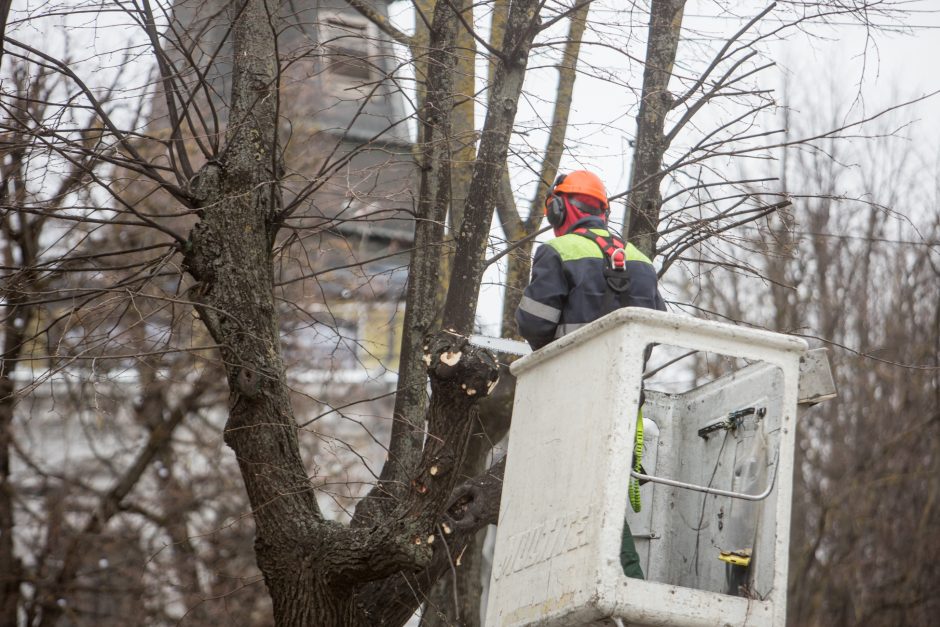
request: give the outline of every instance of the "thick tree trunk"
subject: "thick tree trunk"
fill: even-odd
[[[537,228],[542,216],[541,200],[555,176],[563,147],[581,41],[585,27],[589,6],[585,5],[576,11],[571,20],[564,58],[559,67],[559,82],[550,136],[542,168],[542,181],[538,188],[526,222],[520,219],[513,200],[508,171],[505,165],[499,173],[499,184],[495,191],[495,205],[508,240],[513,243],[524,238]],[[422,624],[428,626],[455,624],[474,626],[480,624],[481,581],[483,532],[479,532],[469,539],[460,552],[460,565],[446,571],[430,596]],[[489,397],[481,405],[481,431],[487,434],[471,450],[463,471],[468,475],[476,475],[483,471],[485,461],[494,442],[501,440],[508,430],[511,413],[514,381],[505,368],[496,397]],[[528,240],[509,253],[501,332],[504,336],[517,337],[514,315],[523,290],[529,279],[533,241]],[[494,6],[493,47],[502,43],[510,17],[507,6]],[[490,109],[496,107],[503,88],[497,89],[496,76],[501,64],[495,61],[490,66],[491,96]],[[514,23],[517,27],[519,16],[515,13]],[[498,117],[503,113],[493,112]]]
[[[16,625],[22,577],[22,565],[14,551],[14,491],[10,477],[11,465],[13,409],[15,404],[15,387],[12,377],[12,366],[16,361],[9,358],[10,354],[18,355],[22,339],[13,324],[8,324],[4,334],[4,351],[3,360],[0,364],[0,625]],[[15,312],[11,318],[17,317]]]
[[[457,29],[457,16],[447,3],[438,3],[435,11],[428,60],[424,107],[420,116],[423,141],[419,162],[421,174],[415,225],[415,236],[410,261],[397,387],[388,457],[377,485],[357,507],[353,520],[354,527],[372,524],[382,513],[390,511],[402,496],[415,466],[420,458],[425,437],[424,425],[427,402],[425,365],[422,361],[424,340],[437,320],[437,295],[440,284],[444,222],[450,201],[451,165],[451,125],[454,103],[454,79],[457,60],[454,51]]]
[[[276,135],[277,99],[273,15],[274,1],[251,0],[235,9],[235,60],[231,115],[223,160],[207,165],[196,178],[192,191],[200,199],[201,219],[191,233],[186,266],[198,282],[199,314],[220,347],[230,391],[230,413],[224,439],[236,454],[256,525],[256,558],[273,602],[275,623],[281,627],[306,625],[345,626],[389,624],[391,609],[408,616],[415,608],[414,595],[405,593],[378,604],[372,591],[398,572],[420,572],[432,563],[443,542],[434,543],[441,513],[447,508],[465,458],[476,402],[493,390],[499,371],[492,355],[468,344],[465,337],[444,331],[424,338],[433,317],[432,302],[437,279],[438,253],[451,179],[447,154],[453,93],[452,83],[454,15],[449,5],[436,11],[424,114],[426,150],[414,256],[410,277],[401,380],[390,457],[379,486],[362,502],[350,527],[324,521],[299,453],[296,427],[286,387],[273,294],[272,248],[280,205]],[[429,374],[432,392],[426,415],[421,410]]]
[[[459,553],[450,554],[452,567],[445,571],[431,591],[421,623],[422,627],[448,627],[455,624],[464,627],[479,627],[481,623],[481,604],[483,588],[482,571],[483,559],[482,550],[485,528],[469,536]],[[475,420],[466,458],[460,472],[461,481],[469,481],[486,471],[486,461],[495,444],[504,437],[509,425],[509,413],[485,411],[484,407],[492,397],[487,397],[480,405],[479,418]],[[501,376],[500,390],[505,384],[505,378]]]
[[[13,217],[6,210],[0,221],[0,232],[5,244],[2,254],[2,262],[9,267],[18,266],[20,271],[7,276],[3,285],[5,303],[0,360],[0,625],[16,625],[23,573],[22,563],[16,555],[14,537],[16,496],[11,478],[11,458],[13,447],[13,424],[16,401],[16,386],[13,376],[25,348],[31,319],[34,315],[35,306],[29,304],[39,278],[35,265],[39,251],[39,239],[44,218],[32,218],[21,212],[18,217],[18,228],[14,227]],[[18,148],[10,150],[7,156],[9,160],[2,168],[3,182],[0,186],[0,202],[20,207],[25,204],[24,163],[26,156],[23,143],[11,140],[11,145]],[[8,4],[1,8],[4,21],[9,8]],[[9,189],[15,190],[11,199]]]
[[[475,106],[476,76],[475,72],[476,50],[476,39],[464,24],[473,24],[474,16],[473,3],[469,0],[460,0],[452,5],[461,13],[462,21],[457,27],[455,46],[456,59],[454,85],[453,137],[451,150],[452,158],[452,174],[450,212],[449,224],[451,231],[458,232],[463,220],[463,209],[468,196],[476,152]]]
[[[0,358],[0,625],[16,625],[22,579],[22,565],[15,552],[14,539],[14,509],[15,495],[11,477],[12,428],[16,401],[16,388],[13,375],[26,340],[24,331],[28,328],[32,308],[26,305],[28,291],[24,289],[14,293],[7,304],[9,308],[3,330],[2,358]],[[35,279],[35,271],[23,272],[23,280],[32,283]],[[21,252],[25,257],[30,250],[35,250],[35,240],[29,247],[21,246]],[[34,262],[34,258],[24,259],[26,267],[31,267]]]
[[[652,0],[642,94],[637,122],[637,133],[629,197],[627,203],[626,230],[625,237],[649,257],[655,256],[659,216],[662,203],[661,186],[663,175],[662,160],[668,145],[664,130],[666,117],[673,105],[673,98],[668,89],[679,40],[685,0]]]
[[[357,597],[365,613],[376,625],[401,625],[411,616],[439,578],[450,566],[452,558],[458,556],[473,533],[487,523],[484,517],[495,518],[499,503],[498,490],[488,489],[486,494],[497,510],[489,510],[459,526],[454,519],[463,517],[461,506],[453,506],[456,497],[464,494],[466,487],[455,492],[454,488],[462,479],[459,471],[466,458],[471,428],[476,422],[478,398],[487,396],[494,388],[498,377],[498,364],[488,352],[468,344],[464,337],[444,331],[429,338],[426,360],[431,381],[432,393],[428,416],[428,439],[424,457],[410,485],[408,500],[400,505],[389,519],[393,521],[409,521],[422,533],[414,538],[417,548],[425,551],[421,571],[403,569],[400,574],[365,586]],[[478,490],[472,495],[480,497],[482,507],[483,492]],[[445,509],[452,515],[440,518]],[[471,502],[473,497],[464,497],[462,501]]]
[[[582,39],[586,26],[590,5],[585,5],[573,13],[570,21],[567,40],[562,60],[558,67],[559,77],[550,133],[542,163],[539,182],[531,202],[528,216],[524,222],[519,218],[518,211],[509,211],[508,207],[512,202],[512,190],[509,180],[508,167],[503,173],[501,183],[501,197],[497,207],[505,208],[499,214],[507,234],[507,239],[512,243],[532,234],[538,227],[544,214],[544,201],[558,172],[558,168],[564,148]],[[529,239],[508,255],[506,284],[502,317],[502,336],[519,338],[514,317],[524,289],[529,282],[534,241]]]
[[[198,282],[199,315],[220,347],[230,393],[230,412],[224,434],[225,441],[235,452],[252,509],[256,530],[256,558],[273,600],[275,621],[279,625],[315,624],[310,619],[330,606],[309,591],[318,589],[308,565],[309,549],[323,520],[299,452],[297,434],[280,353],[278,318],[274,301],[271,253],[280,201],[277,185],[280,168],[276,128],[277,97],[275,40],[277,4],[271,0],[250,0],[232,5],[235,66],[233,70],[232,105],[223,159],[204,167],[192,185],[202,207],[200,222],[193,228],[185,266]],[[349,611],[348,603],[336,612]]]
[[[459,485],[451,496],[445,517],[440,526],[443,533],[438,535],[440,541],[435,542],[433,554],[427,568],[416,574],[406,572],[366,587],[360,595],[376,625],[403,625],[415,611],[417,603],[404,603],[425,598],[437,580],[452,568],[454,558],[464,552],[469,541],[483,526],[497,523],[505,462],[501,460],[480,476]]]
[[[443,315],[443,326],[465,333],[472,331],[478,297],[479,288],[485,266],[485,248],[507,154],[508,146],[532,42],[538,30],[538,10],[540,3],[535,0],[521,0],[511,4],[504,38],[501,48],[501,59],[496,69],[489,106],[481,137],[479,149],[464,213],[464,220],[457,238],[455,254],[460,263],[454,265]]]

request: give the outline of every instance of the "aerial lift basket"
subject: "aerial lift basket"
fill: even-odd
[[[512,364],[517,384],[487,610],[487,627],[612,624],[705,627],[731,625],[784,627],[795,428],[802,405],[835,395],[825,353],[808,351],[804,339],[645,309],[627,308],[615,312]],[[626,505],[645,350],[652,343],[729,357],[739,366],[709,381],[681,391],[659,391],[649,384],[642,413],[648,420],[644,440],[642,508],[637,514]],[[625,511],[647,579],[628,579],[622,572],[619,558]]]

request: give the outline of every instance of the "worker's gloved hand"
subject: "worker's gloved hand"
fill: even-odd
[[[483,498],[482,489],[475,485],[466,483],[456,487],[451,497],[451,504],[446,511],[455,529],[470,529],[476,526],[482,513],[481,502]]]
[[[635,454],[631,462],[631,469],[635,470],[641,474],[648,474],[642,464],[637,467]],[[639,485],[644,485],[650,481],[647,479],[638,479]]]
[[[458,530],[473,530],[478,529],[487,524],[496,524],[498,519],[500,503],[500,496],[505,463],[505,457],[480,476],[469,480],[455,487],[452,493],[445,515],[449,522]]]

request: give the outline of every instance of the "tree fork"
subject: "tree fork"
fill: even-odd
[[[505,458],[482,474],[458,485],[450,495],[447,508],[437,528],[437,541],[433,543],[433,553],[427,567],[419,572],[403,572],[399,575],[369,584],[360,593],[367,615],[371,617],[376,625],[402,625],[411,617],[417,606],[402,604],[400,599],[422,599],[426,597],[440,578],[458,562],[478,531],[487,525],[497,523],[500,504],[505,462]]]
[[[387,619],[392,606],[408,618],[419,604],[402,604],[402,598],[414,599],[413,593],[400,596],[376,596],[377,590],[400,590],[384,583],[401,580],[400,572],[414,578],[414,573],[428,572],[442,546],[436,531],[443,512],[453,500],[459,476],[455,471],[465,458],[469,433],[476,414],[474,405],[497,385],[499,368],[494,356],[487,351],[470,345],[464,337],[444,330],[426,338],[424,358],[433,393],[427,416],[428,427],[427,442],[422,457],[402,499],[392,513],[379,519],[370,527],[349,527],[324,521],[311,535],[289,538],[274,546],[260,537],[255,545],[259,563],[274,601],[276,623],[279,627],[313,625],[353,627],[395,623]]]

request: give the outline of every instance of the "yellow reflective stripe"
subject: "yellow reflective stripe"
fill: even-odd
[[[624,247],[627,257],[627,261],[638,261],[653,265],[650,259],[632,244],[628,243]]]
[[[590,240],[579,235],[573,234],[567,234],[549,241],[547,244],[555,250],[560,256],[563,261],[568,261],[586,258],[603,258],[603,254],[598,245]]]

